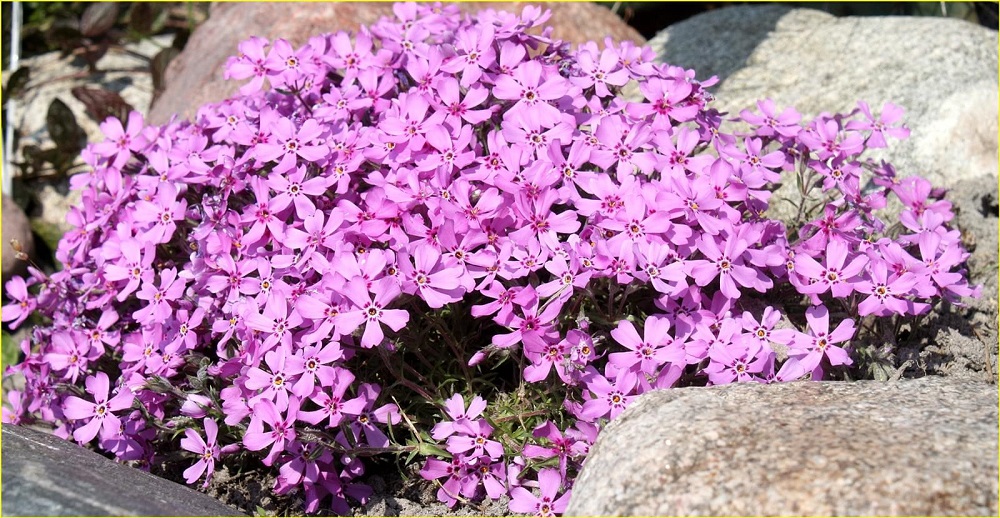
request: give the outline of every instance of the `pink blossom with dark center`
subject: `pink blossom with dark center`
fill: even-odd
[[[103,436],[108,436],[116,432],[120,426],[120,419],[113,413],[130,407],[134,399],[134,395],[127,389],[120,389],[116,395],[109,400],[110,382],[108,376],[103,372],[98,371],[95,375],[87,377],[85,383],[87,391],[93,397],[94,401],[88,401],[76,396],[68,396],[64,402],[63,409],[67,419],[80,421],[87,420],[83,425],[75,429],[73,433],[74,439],[81,444],[89,442],[100,432]]]

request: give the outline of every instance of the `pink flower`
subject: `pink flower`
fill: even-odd
[[[172,302],[178,300],[184,292],[185,286],[185,279],[178,278],[177,270],[173,268],[160,271],[160,282],[158,287],[150,280],[142,284],[142,288],[137,292],[136,297],[147,302],[145,306],[133,312],[132,317],[142,324],[150,324],[156,322],[164,322],[173,313]]]
[[[798,288],[801,293],[815,295],[830,291],[834,297],[845,297],[855,291],[854,283],[858,281],[857,277],[868,262],[867,256],[858,253],[848,261],[849,253],[848,244],[841,239],[830,239],[826,247],[825,264],[821,264],[806,253],[800,253],[795,255],[795,271],[811,282]]]
[[[88,376],[85,382],[87,392],[93,396],[94,402],[88,401],[72,395],[67,397],[63,405],[66,418],[73,420],[88,420],[73,432],[74,439],[81,444],[89,442],[101,431],[102,437],[109,437],[117,433],[121,425],[120,419],[113,413],[130,407],[134,399],[134,395],[127,389],[120,390],[112,399],[108,399],[110,385],[108,375],[99,371],[93,376]]]
[[[473,457],[488,455],[491,460],[499,459],[504,454],[504,449],[500,442],[489,438],[494,430],[483,418],[475,421],[467,420],[455,423],[455,433],[447,438],[447,450],[453,454],[463,454]]]
[[[258,367],[251,367],[246,374],[245,386],[252,391],[256,391],[257,395],[247,401],[251,406],[255,406],[256,402],[266,399],[274,402],[276,410],[283,411],[288,407],[289,393],[293,384],[296,380],[286,367],[286,350],[283,346],[264,354],[264,360],[270,372],[264,370]]]
[[[587,390],[592,396],[585,401],[581,410],[579,417],[588,421],[594,422],[601,418],[614,419],[624,410],[634,397],[632,394],[636,387],[638,379],[635,373],[630,370],[619,371],[614,383],[591,368],[589,375],[585,380]]]
[[[270,128],[274,136],[274,141],[260,143],[255,146],[256,158],[264,162],[278,161],[273,170],[274,173],[280,174],[294,169],[299,157],[308,162],[318,162],[328,154],[328,148],[318,140],[323,131],[315,119],[308,119],[298,128],[287,117],[279,117],[274,126]]]
[[[299,398],[291,397],[288,402],[288,406],[284,418],[271,399],[262,399],[254,405],[251,420],[243,439],[243,446],[250,451],[259,451],[271,445],[269,453],[263,460],[265,465],[272,466],[278,455],[284,451],[286,444],[296,438],[296,433],[294,425],[298,414],[300,403]],[[265,423],[270,427],[271,431],[265,431],[264,427]]]
[[[540,491],[540,496],[536,496],[523,487],[515,487],[511,489],[511,500],[509,504],[510,510],[517,513],[531,514],[537,516],[555,516],[564,512],[570,498],[570,491],[566,492],[557,498],[558,491],[562,485],[562,478],[557,470],[546,468],[538,471],[538,483]]]
[[[262,312],[259,313],[251,306],[243,316],[248,328],[267,333],[263,341],[263,349],[268,350],[280,344],[284,347],[291,347],[292,341],[292,330],[302,323],[302,317],[293,309],[289,311],[288,302],[284,296],[278,296],[267,299]]]
[[[703,370],[709,377],[710,383],[714,385],[726,384],[734,381],[739,382],[764,381],[768,374],[773,373],[773,364],[775,360],[775,355],[769,347],[761,346],[756,340],[748,339],[744,336],[731,343],[714,346],[709,349],[710,364]]]
[[[321,387],[328,387],[333,385],[336,379],[337,369],[329,364],[345,358],[338,342],[331,342],[324,346],[313,345],[302,348],[294,355],[287,358],[287,372],[293,375],[298,374],[300,375],[292,387],[292,393],[301,398],[312,396],[318,380]]]
[[[881,260],[873,260],[869,262],[868,273],[868,278],[855,284],[855,288],[860,294],[869,294],[858,306],[858,311],[860,316],[872,314],[879,316],[889,316],[894,313],[900,315],[915,314],[916,310],[913,303],[900,297],[907,296],[919,279],[913,273],[907,272],[900,275],[889,275],[886,262]]]
[[[362,383],[358,388],[358,397],[364,400],[364,406],[349,425],[355,441],[360,441],[363,432],[364,439],[368,446],[379,448],[388,447],[390,443],[389,438],[375,425],[380,424],[396,425],[402,420],[398,409],[395,404],[385,404],[375,409],[375,403],[381,391],[378,385],[370,383]]]
[[[795,137],[800,130],[799,123],[802,117],[793,107],[787,107],[779,115],[774,102],[770,99],[765,99],[756,103],[762,114],[757,115],[747,110],[742,110],[739,115],[742,120],[756,127],[756,135],[763,137],[771,137],[779,135],[783,137]]]
[[[394,331],[399,331],[409,321],[409,315],[406,310],[396,309],[387,309],[386,306],[399,295],[401,291],[395,279],[387,277],[379,280],[373,287],[374,291],[370,293],[365,286],[364,281],[356,277],[345,283],[343,292],[356,307],[342,314],[345,330],[355,330],[363,323],[365,325],[361,342],[363,347],[370,348],[381,344],[385,337],[380,324],[385,324]]]
[[[181,448],[196,454],[198,459],[195,463],[184,471],[183,475],[188,484],[194,484],[204,473],[205,479],[203,487],[209,486],[215,466],[215,462],[220,460],[222,454],[235,452],[240,446],[235,444],[222,447],[217,443],[218,425],[215,420],[207,418],[203,420],[205,435],[205,439],[192,428],[185,429],[185,437],[181,439]]]
[[[295,212],[299,219],[307,218],[316,212],[316,207],[312,200],[324,194],[329,186],[329,180],[325,177],[319,176],[306,179],[307,168],[302,166],[293,167],[294,170],[286,175],[278,173],[278,167],[273,171],[266,183],[276,194],[273,199],[272,209],[280,212],[290,205],[294,206]],[[302,148],[298,148],[298,154],[302,155]],[[324,157],[326,152],[314,156]]]
[[[570,79],[573,83],[583,88],[593,87],[597,96],[606,97],[613,95],[608,89],[608,85],[620,87],[626,84],[629,78],[629,74],[626,70],[619,68],[619,56],[615,49],[605,48],[598,57],[595,47],[593,50],[582,49],[578,54],[578,65],[586,76]]]
[[[687,102],[693,91],[693,86],[690,82],[656,77],[651,77],[639,85],[639,90],[648,103],[630,103],[626,110],[629,116],[638,119],[643,119],[650,115],[661,117],[668,117],[677,122],[691,121],[699,111],[699,105]]]
[[[166,243],[172,238],[176,228],[176,221],[183,220],[187,206],[187,200],[182,197],[178,198],[178,190],[173,183],[161,183],[156,190],[155,201],[137,200],[135,207],[135,221],[139,223],[146,223],[147,228],[141,233],[141,241],[156,243]]]
[[[121,119],[110,117],[99,125],[106,140],[93,146],[93,151],[96,155],[109,158],[111,166],[117,169],[122,168],[130,157],[132,151],[140,151],[148,145],[146,138],[142,136],[144,121],[141,113],[132,110],[128,116],[127,126],[123,128]]]
[[[489,97],[489,90],[479,85],[471,85],[462,98],[457,80],[446,77],[437,82],[437,93],[443,108],[447,111],[449,116],[444,120],[454,128],[458,128],[463,122],[476,125],[490,118],[494,110],[489,109],[474,109],[482,104]]]
[[[3,307],[2,312],[2,322],[11,322],[9,325],[11,329],[15,329],[29,317],[36,307],[36,303],[35,298],[30,295],[27,290],[27,285],[25,281],[22,277],[14,277],[5,284],[6,291],[6,295],[11,299],[11,303]]]
[[[455,35],[456,42],[455,46],[457,54],[441,67],[442,71],[456,73],[461,76],[461,86],[467,88],[478,82],[484,70],[493,66],[496,61],[496,54],[494,50],[495,35],[494,28],[489,25],[480,27],[463,29]]]
[[[251,81],[240,88],[240,94],[249,95],[260,91],[274,59],[265,55],[265,48],[270,44],[267,39],[255,36],[251,36],[248,40],[241,42],[238,47],[240,56],[229,58],[226,63],[224,77],[228,79],[242,79],[253,77]]]
[[[900,107],[891,103],[885,103],[881,114],[877,119],[872,115],[869,105],[865,102],[859,100],[858,107],[866,117],[866,121],[851,121],[846,126],[846,130],[872,131],[865,144],[872,149],[888,147],[885,137],[887,135],[897,139],[905,139],[909,137],[910,133],[909,129],[901,126],[892,126],[904,116],[904,110]]]
[[[632,323],[626,320],[620,321],[617,327],[611,331],[611,336],[620,344],[630,350],[626,352],[616,352],[608,355],[609,363],[622,370],[631,370],[654,376],[665,363],[682,364],[685,359],[684,349],[675,345],[673,338],[668,334],[671,326],[670,319],[651,316],[645,320],[644,338],[640,338]]]
[[[560,118],[560,113],[557,108],[548,102],[556,100],[566,95],[568,89],[565,80],[557,74],[543,74],[544,66],[537,61],[533,60],[521,63],[509,74],[504,74],[497,77],[492,93],[497,99],[517,101],[509,113],[518,113],[522,112],[537,113],[540,120],[556,120]]]
[[[741,296],[738,286],[753,287],[762,293],[769,286],[771,281],[765,279],[758,271],[744,263],[743,255],[749,245],[745,240],[736,236],[730,236],[721,243],[717,242],[722,236],[714,237],[705,233],[698,241],[698,248],[704,255],[706,259],[691,260],[687,261],[689,272],[699,286],[705,286],[716,278],[720,278],[720,291],[726,296],[732,299],[737,299]],[[725,245],[720,250],[720,244]]]
[[[354,417],[360,415],[366,407],[367,399],[361,396],[345,400],[345,395],[348,388],[353,384],[355,377],[350,371],[342,368],[335,368],[336,374],[332,383],[310,393],[310,399],[320,407],[317,411],[299,411],[299,420],[315,425],[326,419],[328,427],[336,427],[348,416]]]
[[[834,344],[847,342],[854,336],[855,330],[854,319],[842,320],[833,331],[829,332],[829,311],[824,305],[810,307],[805,313],[809,328],[809,334],[797,334],[790,343],[789,358],[777,374],[777,378],[783,380],[795,380],[807,373],[811,373],[813,379],[822,379],[823,373],[822,360],[826,359],[831,366],[850,365],[854,363],[845,349]]]
[[[468,422],[479,417],[486,408],[487,404],[483,398],[477,395],[470,402],[468,408],[465,407],[464,399],[461,394],[455,394],[445,401],[445,412],[452,421],[443,421],[436,424],[431,430],[432,438],[438,441],[446,439],[457,431],[456,426]]]
[[[152,264],[155,259],[155,243],[147,241],[144,243],[136,239],[130,238],[120,241],[121,255],[118,263],[110,263],[106,265],[106,278],[110,281],[128,281],[125,287],[120,289],[116,298],[119,302],[123,301],[139,287],[141,283],[151,282],[154,275]]]

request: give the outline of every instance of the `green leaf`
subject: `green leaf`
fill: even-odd
[[[432,443],[423,442],[418,445],[418,451],[421,455],[428,456],[437,456],[445,458],[450,458],[452,457],[451,453]]]
[[[5,372],[7,367],[18,363],[20,352],[20,348],[18,344],[10,334],[3,330],[0,335],[0,363],[0,372]]]
[[[47,246],[51,250],[57,250],[60,241],[64,234],[63,230],[55,223],[44,221],[39,218],[33,218],[29,220],[32,230]]]

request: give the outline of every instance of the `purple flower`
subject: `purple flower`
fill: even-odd
[[[881,260],[873,260],[869,262],[868,275],[869,280],[862,280],[854,285],[859,293],[868,295],[858,306],[858,311],[860,316],[872,314],[879,316],[888,316],[894,313],[901,315],[916,313],[912,302],[900,297],[907,296],[919,279],[914,274],[907,272],[900,275],[889,275],[887,264]]]
[[[445,412],[452,421],[445,421],[438,423],[432,428],[431,433],[432,438],[438,441],[446,439],[457,431],[456,426],[469,422],[474,419],[478,418],[486,408],[487,404],[483,398],[477,395],[470,402],[468,408],[465,407],[464,398],[459,394],[455,394],[445,401]]]
[[[585,75],[581,77],[575,77],[570,80],[575,84],[583,88],[593,87],[597,96],[606,97],[613,95],[608,89],[608,85],[619,87],[623,86],[629,79],[629,72],[620,68],[619,56],[614,48],[605,48],[598,57],[596,49],[592,50],[582,49],[578,54],[578,66]]]
[[[132,151],[142,150],[148,143],[142,135],[144,121],[141,113],[132,110],[128,116],[127,126],[123,128],[122,121],[117,118],[111,117],[101,123],[100,128],[106,139],[93,147],[93,151],[96,155],[109,158],[111,166],[117,169],[121,169],[129,159]]]
[[[905,139],[909,137],[911,131],[901,126],[892,126],[902,118],[904,112],[902,108],[891,103],[885,103],[881,114],[877,119],[872,115],[869,105],[865,102],[859,100],[858,107],[866,117],[866,121],[850,121],[844,129],[853,130],[872,131],[865,145],[871,148],[883,148],[888,146],[885,136],[890,136],[897,139]]]
[[[279,117],[274,126],[270,128],[274,136],[274,141],[261,143],[255,146],[256,158],[261,161],[266,162],[278,161],[272,172],[280,174],[293,170],[299,157],[308,162],[316,162],[324,158],[328,152],[327,146],[317,141],[323,131],[315,119],[307,119],[298,129],[287,117]],[[323,192],[320,188],[316,193]]]
[[[671,324],[669,319],[652,316],[646,319],[644,333],[644,338],[640,338],[632,323],[626,320],[620,321],[617,327],[611,331],[611,336],[620,344],[630,350],[626,352],[616,352],[608,355],[609,363],[622,370],[628,370],[653,375],[666,363],[682,363],[686,357],[683,348],[674,345],[673,338],[668,334]]]
[[[361,343],[363,347],[374,347],[381,344],[385,337],[380,325],[384,324],[394,331],[399,331],[409,321],[409,315],[406,310],[396,309],[387,309],[386,306],[401,293],[400,289],[394,278],[382,278],[374,287],[375,292],[370,292],[364,286],[364,282],[357,278],[352,279],[345,284],[344,293],[356,307],[342,314],[345,329],[355,330],[363,323],[364,327]]]
[[[51,334],[51,348],[42,356],[42,360],[52,368],[54,372],[63,372],[62,377],[75,384],[79,375],[86,372],[88,364],[98,359],[101,354],[101,350],[90,347],[89,343],[77,334],[71,334],[68,330]]]
[[[942,299],[957,303],[982,289],[969,285],[965,251],[944,191],[917,177],[901,179],[889,163],[874,163],[862,154],[904,134],[900,110],[889,104],[877,118],[864,103],[849,114],[824,114],[811,121],[766,99],[738,117],[751,128],[737,134],[729,117],[709,107],[714,79],[698,81],[695,71],[655,62],[651,49],[607,41],[571,48],[542,26],[551,12],[530,5],[516,14],[487,10],[466,16],[455,6],[400,3],[390,17],[352,33],[314,36],[303,46],[251,37],[227,63],[225,76],[242,80],[241,96],[199,108],[193,119],[146,127],[138,112],[102,125],[108,139],[81,152],[88,170],[69,181],[83,201],[66,216],[69,229],[54,253],[62,269],[10,281],[3,322],[37,324],[20,345],[25,360],[7,370],[24,378],[2,420],[54,425],[59,436],[93,440],[100,450],[144,465],[179,452],[191,459],[183,478],[208,483],[223,453],[241,448],[261,453],[279,495],[301,494],[305,511],[348,512],[372,493],[360,482],[370,453],[418,444],[416,457],[435,452],[420,471],[447,504],[511,495],[511,511],[547,515],[563,512],[568,491],[603,422],[616,418],[640,392],[685,384],[788,381],[851,363],[845,345],[855,332],[866,340],[881,316],[921,314]],[[781,328],[781,315],[803,311],[788,286],[812,299],[857,309],[874,327],[844,320],[830,333],[828,307],[809,309],[806,332]],[[799,228],[773,219],[774,188],[786,173],[803,191]],[[520,383],[521,420],[506,419],[505,402],[460,395]],[[439,420],[412,411],[444,388]],[[895,228],[879,218],[894,194],[905,207]],[[746,287],[779,304],[756,312]],[[618,91],[634,81],[641,97],[629,102]],[[121,373],[117,396],[101,371]],[[779,360],[773,344],[786,344],[788,356]],[[518,427],[537,425],[532,441]],[[134,395],[138,407],[121,413]]]
[[[337,342],[331,342],[324,346],[315,345],[304,347],[293,356],[287,358],[287,372],[292,375],[300,375],[292,387],[292,393],[301,398],[311,396],[318,380],[323,388],[333,385],[336,378],[337,369],[329,364],[344,358],[343,352]]]
[[[121,252],[120,262],[106,265],[105,277],[110,281],[116,281],[127,280],[128,282],[125,287],[120,289],[116,298],[119,302],[123,301],[139,287],[141,283],[151,282],[154,272],[151,267],[155,257],[155,243],[148,242],[143,243],[135,239],[127,239],[122,241],[120,246]]]
[[[250,451],[259,451],[271,445],[269,453],[263,460],[265,465],[271,466],[279,454],[283,452],[287,444],[295,439],[297,434],[294,425],[298,414],[300,403],[297,397],[290,397],[286,411],[279,411],[275,404],[269,399],[262,399],[254,405],[251,420],[243,439],[243,446]],[[264,424],[270,426],[270,431],[265,431]]]
[[[11,298],[11,303],[3,307],[2,312],[2,322],[12,322],[8,325],[14,330],[29,317],[36,308],[36,300],[27,292],[27,284],[22,277],[14,277],[5,284],[7,296]]]
[[[148,228],[141,234],[142,241],[153,243],[166,243],[171,239],[176,229],[175,221],[183,219],[188,202],[182,197],[178,199],[178,190],[173,183],[161,183],[157,189],[154,201],[138,200],[135,206],[135,222],[148,224]]]
[[[395,404],[388,404],[375,408],[375,403],[381,391],[377,385],[369,383],[362,383],[358,389],[358,397],[364,400],[364,406],[351,423],[350,429],[356,441],[360,441],[362,433],[367,444],[373,447],[388,447],[390,443],[389,438],[375,425],[380,424],[387,424],[396,425],[402,420],[399,411]]]
[[[858,275],[868,263],[868,257],[862,254],[857,254],[848,261],[849,253],[849,248],[847,243],[840,238],[830,239],[826,247],[825,264],[821,264],[812,257],[805,253],[795,255],[795,272],[809,280],[809,284],[799,287],[800,293],[816,295],[829,291],[836,297],[845,297],[855,291],[854,283],[858,281]]]
[[[779,114],[774,103],[771,99],[765,99],[756,103],[762,115],[757,115],[747,110],[742,110],[739,115],[742,120],[756,127],[756,135],[763,137],[772,137],[778,135],[785,137],[795,137],[801,129],[799,125],[802,116],[794,108],[788,107]]]
[[[534,459],[542,459],[559,458],[560,474],[565,478],[569,458],[579,456],[583,453],[581,447],[582,442],[572,435],[568,433],[564,435],[551,421],[547,421],[533,429],[533,436],[537,438],[545,438],[551,446],[543,446],[535,444],[526,444],[523,449],[523,456]]]
[[[435,247],[426,244],[416,247],[412,257],[414,262],[412,266],[408,261],[402,263],[400,272],[405,280],[403,287],[410,293],[418,294],[431,308],[440,308],[449,303],[459,301],[468,289],[460,285],[460,280],[464,269],[453,260],[447,261]]]
[[[537,113],[539,121],[556,120],[560,119],[560,113],[557,108],[548,102],[556,100],[564,96],[567,91],[566,81],[557,74],[544,77],[544,66],[537,61],[532,60],[521,63],[510,74],[502,74],[496,78],[492,94],[498,99],[516,101],[509,113]]]
[[[302,318],[293,308],[290,313],[286,298],[279,296],[269,298],[264,306],[263,311],[258,313],[251,307],[244,316],[247,328],[267,333],[262,345],[265,350],[280,344],[284,347],[291,347],[292,339],[292,330],[302,322]]]
[[[269,41],[264,38],[254,36],[238,44],[239,56],[230,58],[226,63],[224,75],[226,79],[242,79],[253,77],[252,81],[239,88],[242,95],[249,95],[260,91],[264,80],[268,74],[269,68],[274,60],[265,55],[265,48],[269,45]]]
[[[726,384],[734,381],[738,382],[763,381],[769,373],[768,368],[774,364],[774,354],[769,347],[761,346],[756,340],[748,339],[743,334],[739,339],[727,344],[720,344],[709,348],[709,356],[711,361],[704,371],[708,375],[710,383],[714,385]]]
[[[359,416],[366,407],[367,401],[365,397],[361,396],[345,400],[345,394],[348,388],[353,384],[355,377],[350,371],[342,368],[336,368],[336,374],[332,383],[312,392],[309,396],[311,400],[319,406],[319,410],[299,412],[299,419],[310,424],[317,424],[328,418],[327,426],[332,428],[338,426],[346,416]]]
[[[489,90],[481,86],[475,85],[469,86],[463,97],[460,91],[459,84],[455,79],[444,77],[436,85],[440,102],[450,116],[444,120],[457,129],[463,122],[476,125],[492,117],[493,109],[474,109],[485,102],[489,95]]]
[[[461,77],[461,86],[466,88],[470,87],[480,79],[484,69],[488,69],[495,64],[496,56],[493,45],[495,41],[495,33],[492,26],[488,25],[480,29],[467,28],[458,32],[455,37],[457,54],[440,67],[442,71],[456,73]]]
[[[204,438],[191,428],[185,429],[185,437],[181,439],[181,448],[196,454],[199,459],[182,473],[188,484],[194,484],[204,473],[205,479],[203,487],[208,487],[215,467],[215,462],[219,460],[224,453],[231,453],[239,449],[238,445],[229,445],[223,448],[217,443],[218,425],[215,420],[207,418],[203,420],[205,434]]]
[[[757,271],[744,263],[743,256],[749,245],[746,241],[738,236],[730,236],[719,244],[720,238],[705,234],[697,241],[698,249],[707,258],[686,261],[689,272],[699,286],[705,286],[718,277],[720,281],[720,291],[726,296],[732,299],[738,299],[741,294],[738,286],[751,287],[764,291],[772,282],[768,280],[759,280]],[[720,249],[720,244],[725,246]]]
[[[457,504],[461,492],[463,479],[467,476],[467,467],[464,461],[464,456],[455,456],[449,461],[431,458],[427,459],[420,471],[420,476],[426,480],[435,480],[446,478],[439,488],[436,495],[439,501],[443,502],[451,508]]]
[[[569,490],[557,497],[558,492],[562,485],[562,478],[557,470],[551,469],[541,469],[538,473],[538,484],[540,491],[540,495],[536,496],[523,487],[515,487],[511,489],[511,500],[509,506],[511,511],[518,513],[531,514],[537,516],[553,516],[563,513],[569,502],[570,494]]]
[[[68,419],[80,421],[86,419],[87,421],[73,432],[74,439],[81,444],[89,442],[100,432],[103,437],[108,437],[118,432],[121,424],[120,420],[113,412],[120,411],[130,407],[134,399],[134,395],[127,389],[121,390],[112,398],[108,399],[110,384],[107,374],[99,371],[93,376],[87,376],[85,383],[87,392],[93,396],[93,403],[73,395],[67,397],[63,405],[64,414]]]
[[[793,380],[811,372],[813,379],[821,379],[823,374],[822,360],[826,359],[831,366],[850,365],[854,363],[845,349],[834,344],[846,342],[853,337],[856,330],[853,319],[843,319],[833,331],[829,331],[829,311],[824,305],[810,307],[805,313],[809,328],[809,334],[797,334],[790,343],[789,358],[777,374],[778,379]]]
[[[265,399],[274,402],[276,410],[283,411],[288,407],[289,393],[295,381],[294,377],[285,366],[286,362],[286,350],[283,346],[275,350],[268,351],[263,357],[270,372],[264,370],[258,367],[251,367],[246,374],[245,386],[252,391],[256,391],[257,395],[252,398],[248,402],[251,406],[255,406],[257,402]]]
[[[493,460],[499,459],[504,454],[504,448],[497,440],[489,439],[494,429],[484,419],[473,421],[468,420],[455,423],[455,433],[447,439],[447,450],[453,454],[464,454],[470,457],[480,457],[486,455]]]
[[[587,421],[595,421],[601,418],[613,419],[619,415],[631,401],[638,379],[635,373],[630,370],[624,370],[619,372],[613,383],[607,378],[592,370],[586,380],[586,389],[593,396],[584,403],[579,416]]]

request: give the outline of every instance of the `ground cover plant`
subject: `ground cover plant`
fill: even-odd
[[[463,17],[454,6],[398,4],[395,17],[351,34],[318,35],[297,50],[283,40],[249,39],[226,65],[227,76],[245,82],[238,97],[201,108],[195,120],[148,127],[138,113],[104,122],[105,141],[82,151],[91,170],[72,179],[84,197],[56,254],[63,270],[10,280],[4,322],[37,324],[22,345],[26,360],[7,371],[24,375],[24,389],[9,392],[3,422],[45,421],[59,434],[143,467],[172,462],[191,485],[207,486],[219,465],[262,466],[276,473],[275,493],[302,495],[307,513],[328,509],[343,514],[372,491],[359,481],[371,457],[393,456],[436,484],[438,498],[449,505],[504,498],[515,513],[550,515],[564,510],[576,475],[601,427],[644,391],[681,386],[851,377],[858,362],[878,363],[854,347],[872,340],[887,348],[898,330],[938,305],[979,294],[965,279],[964,252],[945,193],[918,177],[900,178],[890,164],[864,159],[864,152],[908,134],[894,105],[807,119],[765,100],[739,114],[719,114],[694,71],[652,62],[652,51],[626,43],[568,47],[542,28],[549,14],[529,5],[519,14],[488,11]],[[795,203],[796,215],[788,222],[767,217],[773,203]],[[781,182],[796,184],[799,199],[771,199]],[[897,224],[881,215],[891,202],[901,205]],[[640,97],[629,101],[620,93],[631,81]]]

